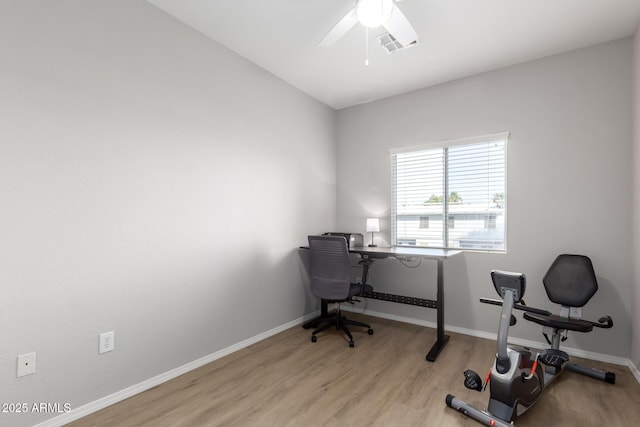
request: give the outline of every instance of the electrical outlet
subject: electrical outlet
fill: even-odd
[[[99,336],[99,354],[108,352],[113,351],[115,347],[114,342],[114,330],[109,332],[101,333]]]
[[[17,356],[17,377],[21,377],[32,374],[36,372],[36,352],[24,354]]]

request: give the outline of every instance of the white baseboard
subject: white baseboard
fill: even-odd
[[[572,356],[624,366],[628,366],[640,384],[640,372],[636,370],[636,374],[631,367],[633,365],[629,359],[567,347],[562,347],[562,350]],[[392,315],[385,313],[375,312],[367,310],[366,314],[374,317],[378,317],[426,327],[435,328],[437,327],[436,323],[402,316]],[[497,334],[453,326],[445,325],[445,329],[448,331],[481,338],[493,340],[497,340]],[[510,338],[508,343],[516,345],[541,349],[548,347],[546,343],[514,338]]]
[[[270,337],[313,318],[319,315],[319,310],[282,325],[184,365],[89,403],[36,425],[35,427],[59,427],[126,399],[214,361],[248,346]],[[628,367],[635,378],[640,384],[640,370],[628,359],[576,349],[562,347],[569,355]],[[367,315],[436,329],[435,322],[366,310]],[[445,326],[446,331],[487,339],[495,340],[498,335],[481,331],[451,326]],[[546,344],[529,340],[511,339],[510,343],[535,348],[545,348]]]
[[[639,384],[640,382],[640,371],[636,365],[630,360],[629,361],[628,366],[631,372]]]
[[[239,350],[277,334],[297,325],[301,324],[319,315],[319,310],[287,323],[206,356],[164,373],[79,407],[36,425],[33,427],[59,427],[98,411],[135,395],[150,389],[177,377],[214,361]]]

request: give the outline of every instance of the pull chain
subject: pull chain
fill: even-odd
[[[365,60],[365,66],[368,67],[369,65],[369,42],[368,27],[366,27],[365,30],[365,51],[366,55]]]

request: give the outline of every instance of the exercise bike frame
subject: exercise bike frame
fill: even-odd
[[[568,356],[555,366],[545,366],[538,364],[539,354],[526,347],[508,346],[509,327],[515,323],[515,318],[512,313],[514,309],[549,316],[551,312],[520,304],[524,288],[524,283],[521,291],[514,287],[501,287],[496,289],[503,298],[503,301],[485,298],[479,299],[483,303],[502,306],[497,338],[497,353],[489,376],[490,396],[487,411],[480,410],[450,394],[446,398],[447,405],[487,426],[513,427],[513,421],[531,407],[540,397],[545,388],[566,369],[611,383],[615,383],[615,374],[568,362]],[[545,333],[551,333],[550,346],[548,351],[562,353],[559,348],[561,334],[565,330],[544,327]],[[597,326],[611,328],[610,319],[602,318]],[[486,383],[478,390],[485,390]]]

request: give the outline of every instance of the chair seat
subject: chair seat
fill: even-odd
[[[338,303],[346,301],[352,298],[363,294],[367,292],[373,292],[373,286],[366,284],[364,285],[352,283],[350,285],[349,294],[346,299],[334,300],[325,300],[329,303]]]
[[[350,286],[349,297],[352,297],[357,296],[363,294],[367,292],[372,292],[374,288],[370,285],[366,284],[365,285],[357,284],[352,283]]]
[[[523,316],[527,320],[532,321],[543,326],[553,327],[551,328],[568,330],[580,332],[591,332],[593,328],[593,323],[580,319],[572,319],[563,317],[556,315],[543,315],[529,312],[525,312]]]

